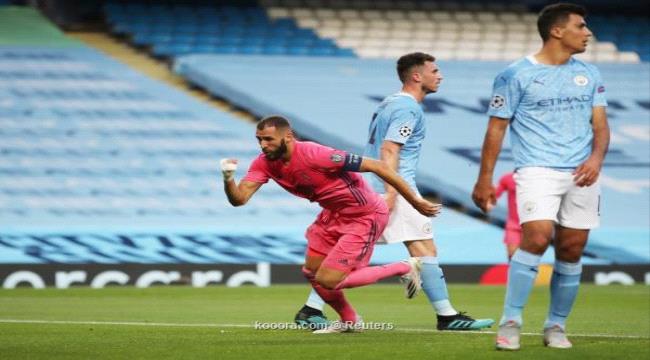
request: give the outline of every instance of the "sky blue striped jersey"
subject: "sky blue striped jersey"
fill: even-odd
[[[606,106],[605,89],[599,72],[595,66],[583,62],[572,57],[566,64],[556,66],[541,64],[532,55],[524,58],[510,65],[495,78],[493,92],[488,111],[488,115],[506,119],[510,119],[511,145],[516,168],[535,166],[547,167],[569,171],[575,168],[587,159],[590,154],[593,136],[591,121],[593,107]]]
[[[381,158],[380,151],[382,143],[386,140],[402,144],[399,159],[399,173],[417,193],[415,178],[421,147],[426,133],[424,114],[422,107],[410,94],[400,92],[386,97],[378,107],[372,118],[369,128],[368,141],[365,148],[364,156],[377,159]],[[372,173],[369,178],[374,191],[381,193],[385,192],[383,181]]]

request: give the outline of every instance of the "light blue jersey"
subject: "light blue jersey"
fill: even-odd
[[[368,142],[365,147],[364,156],[377,159],[381,159],[380,151],[383,141],[391,141],[402,145],[399,158],[399,174],[403,177],[413,190],[417,192],[415,178],[420,152],[425,135],[424,113],[420,104],[411,95],[404,93],[398,93],[386,97],[379,106],[373,116],[369,129]],[[385,193],[384,182],[373,173],[370,178],[371,184],[374,190],[379,193]]]
[[[511,146],[516,168],[535,166],[546,167],[568,171],[574,169],[587,159],[591,153],[593,134],[591,121],[593,107],[606,106],[605,91],[600,74],[596,67],[573,58],[565,64],[556,66],[541,64],[531,55],[512,64],[496,77],[493,88],[493,94],[488,111],[488,115],[510,120],[511,138]]]

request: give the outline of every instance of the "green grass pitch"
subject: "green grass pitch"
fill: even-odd
[[[435,331],[435,317],[423,293],[413,300],[404,299],[399,285],[376,285],[347,291],[348,297],[367,322],[394,324],[395,330],[369,330],[362,333],[317,335],[304,330],[257,330],[252,327],[255,322],[290,322],[308,294],[309,288],[305,286],[242,287],[238,288],[215,287],[203,288],[175,287],[90,289],[86,288],[34,290],[30,289],[0,290],[0,359],[243,359],[384,359],[480,359],[503,358],[542,359],[566,358],[577,359],[650,359],[650,286],[603,286],[583,285],[567,328],[575,348],[567,350],[550,349],[543,347],[540,333],[548,302],[548,287],[535,288],[524,315],[522,349],[516,353],[497,352],[494,348],[494,328],[480,333],[442,332]],[[475,317],[499,317],[505,288],[471,285],[450,285],[451,300],[459,310],[465,310]],[[334,313],[328,308],[328,317],[335,318]]]

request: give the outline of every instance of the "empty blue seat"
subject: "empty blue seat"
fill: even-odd
[[[214,51],[215,53],[224,54],[234,54],[238,53],[239,49],[237,46],[233,45],[221,45],[221,44],[214,47]]]
[[[268,46],[264,46],[263,51],[264,54],[273,55],[283,55],[287,53],[287,48],[286,46],[272,45],[266,45]]]
[[[249,54],[253,55],[257,54],[261,54],[264,52],[264,48],[262,46],[248,45],[244,45],[239,48],[239,52],[245,54]]]
[[[308,55],[310,50],[309,47],[291,46],[287,48],[287,53],[293,55]]]

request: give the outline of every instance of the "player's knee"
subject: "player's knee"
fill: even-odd
[[[340,278],[329,275],[328,274],[319,272],[318,274],[317,272],[315,279],[318,284],[319,284],[324,288],[330,290],[335,290],[338,285],[341,281],[341,279]]]
[[[550,243],[551,239],[544,234],[540,233],[527,234],[527,235],[522,241],[520,245],[521,249],[534,254],[539,254],[544,252],[547,248]]]
[[[556,248],[556,257],[557,259],[565,262],[574,263],[578,262],[582,256],[583,248],[582,246],[574,245],[567,245]]]

